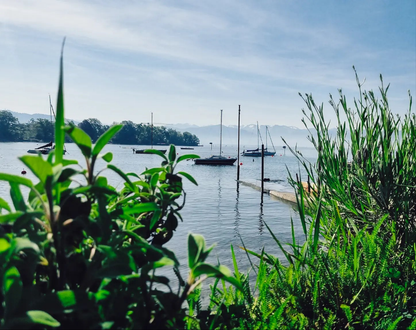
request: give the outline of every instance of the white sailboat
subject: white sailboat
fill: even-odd
[[[39,147],[33,149],[29,149],[27,152],[33,154],[42,154],[46,155],[50,153],[51,151],[55,149],[55,145],[54,145],[53,141]],[[50,95],[49,94],[50,112],[51,123],[53,123],[52,116],[55,118],[55,115],[53,107],[51,101]],[[64,153],[65,155],[66,151],[64,147],[63,153]]]
[[[260,138],[262,140],[258,124],[258,121],[257,123],[257,140],[258,144],[257,149],[248,150],[244,150],[241,154],[242,156],[255,157],[260,157],[262,156],[262,152],[260,148],[259,141]],[[266,126],[266,146],[264,150],[264,156],[273,156],[277,153],[276,152],[270,133],[268,129],[268,126]],[[269,137],[273,147],[273,151],[268,151],[267,144],[268,139]]]
[[[221,110],[220,131],[220,154],[218,155],[213,155],[207,158],[202,158],[194,159],[195,165],[233,165],[237,159],[238,158],[233,158],[229,157],[229,158],[222,156],[222,114],[223,110]]]

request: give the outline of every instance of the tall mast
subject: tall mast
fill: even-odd
[[[266,124],[266,151],[267,149],[267,144],[268,138],[267,133],[268,135],[268,128]]]
[[[54,123],[52,118],[52,114],[55,118],[55,116],[53,108],[51,101],[51,98],[49,94],[50,111],[50,120],[53,128],[52,129],[52,140],[54,140]]]
[[[153,111],[151,114],[151,149],[153,149]]]
[[[222,114],[223,110],[221,110],[221,114],[220,127],[220,157],[222,154]]]
[[[256,149],[259,149],[259,134],[260,136],[258,121],[257,122],[257,143],[258,141],[257,146],[258,148]]]

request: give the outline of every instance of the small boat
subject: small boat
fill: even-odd
[[[274,156],[276,153],[276,151],[268,129],[268,126],[266,126],[266,146],[264,150],[264,156]],[[262,140],[259,128],[257,122],[257,125],[258,146],[256,149],[248,150],[244,150],[241,155],[243,156],[254,157],[260,157],[262,156],[262,152],[260,148],[259,147],[259,139],[261,139]],[[267,147],[267,143],[268,137],[269,137],[273,147],[274,151],[268,151]]]
[[[216,155],[212,155],[211,157],[205,158],[196,159],[194,160],[196,165],[234,165],[234,164],[237,159],[235,158],[229,158],[222,156]]]
[[[55,149],[55,144],[54,146],[53,141],[50,142],[44,145],[33,149],[29,149],[27,152],[27,153],[36,154],[41,154],[46,155],[48,154]],[[55,119],[55,114],[51,101],[50,95],[49,94],[50,112],[51,122],[53,122],[52,117],[52,115]],[[66,152],[65,145],[64,147],[63,154],[67,153]]]
[[[181,147],[182,150],[194,150],[194,148],[192,147]]]
[[[28,150],[27,152],[33,154],[42,154],[46,155],[50,153],[55,148],[53,144],[53,142],[50,142],[46,144],[37,148]]]
[[[136,154],[152,154],[147,152],[145,151],[150,149],[137,149],[133,148],[133,153]],[[151,149],[149,150],[153,149],[153,113],[151,113]],[[154,149],[163,153],[164,154],[166,153],[167,149]]]
[[[213,155],[207,158],[202,158],[194,159],[195,166],[196,165],[216,165],[214,166],[223,165],[234,165],[234,164],[237,159],[237,158],[226,157],[222,156],[222,111],[224,110],[221,110],[221,114],[220,133],[220,155]]]

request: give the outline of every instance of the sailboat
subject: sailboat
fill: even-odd
[[[233,165],[237,159],[235,158],[229,158],[222,156],[222,114],[223,110],[221,110],[220,134],[220,154],[218,155],[213,155],[207,158],[202,158],[194,159],[195,165]]]
[[[276,152],[270,133],[268,129],[268,126],[266,126],[266,146],[264,150],[264,156],[273,156],[277,153]],[[258,121],[257,124],[257,137],[258,143],[257,149],[247,150],[242,151],[242,156],[255,157],[260,157],[262,156],[262,152],[259,146],[259,139],[262,139],[261,136],[258,124]],[[267,141],[269,137],[273,147],[273,151],[268,151],[267,146]]]
[[[153,113],[151,113],[151,149],[153,149]],[[151,154],[144,151],[148,150],[150,149],[148,149],[133,149],[133,153],[138,154]],[[166,149],[156,149],[159,151],[163,153],[166,153]]]
[[[39,147],[32,149],[30,149],[26,152],[33,154],[42,154],[46,155],[50,153],[51,151],[55,149],[55,144],[54,146],[53,141]],[[51,122],[53,122],[52,117],[52,115],[55,119],[55,115],[53,107],[51,101],[50,95],[49,94],[50,112]],[[66,149],[64,148],[63,152],[64,154],[66,153]]]

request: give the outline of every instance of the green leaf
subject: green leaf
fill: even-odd
[[[198,234],[189,234],[188,237],[188,264],[190,269],[193,269],[195,265],[199,262],[200,256],[204,251],[205,249],[205,240],[203,236]]]
[[[156,154],[160,156],[166,161],[168,161],[167,156],[166,158],[165,154],[158,150],[154,149],[148,149],[144,150],[145,153],[149,153]]]
[[[218,267],[205,263],[201,263],[196,266],[196,267],[192,269],[192,273],[195,278],[196,278],[202,275],[205,275],[209,277],[214,277],[231,276],[231,271],[230,273],[229,269],[224,266],[228,272],[225,276]]]
[[[10,212],[11,212],[11,209],[7,202],[2,198],[0,196],[0,209],[4,209]]]
[[[166,266],[171,266],[175,265],[175,262],[171,259],[167,257],[162,257],[161,259],[153,263],[152,264],[154,269]]]
[[[53,314],[61,314],[68,310],[73,310],[71,311],[86,309],[94,304],[95,298],[94,293],[88,293],[84,291],[63,290],[58,292],[52,293],[47,294],[38,300],[33,302],[31,306],[42,310],[48,313]]]
[[[12,253],[11,244],[4,238],[0,238],[0,264],[3,265],[7,263]]]
[[[197,159],[201,157],[195,154],[186,154],[184,155],[180,155],[182,156],[178,157],[177,162],[178,163],[184,160],[189,159]]]
[[[25,203],[24,198],[19,185],[13,182],[9,182],[10,186],[10,195],[14,206],[16,210],[21,211],[26,211],[27,209],[27,207]]]
[[[55,164],[61,164],[63,159],[63,154],[65,133],[63,129],[64,125],[64,96],[63,77],[64,73],[63,64],[63,52],[65,43],[65,39],[64,37],[62,44],[60,60],[60,66],[59,85],[58,90],[56,111],[55,126]]]
[[[17,212],[5,214],[4,215],[0,215],[0,223],[7,223],[15,220],[25,213],[21,211],[17,211]]]
[[[92,152],[92,156],[98,156],[98,155],[105,146],[117,132],[121,129],[123,125],[119,124],[121,125],[115,125],[111,127],[104,133],[99,137],[94,147]]]
[[[16,267],[13,266],[7,269],[4,274],[3,281],[3,285],[6,313],[9,318],[19,304],[21,297],[23,285],[21,279],[20,274]]]
[[[149,227],[152,232],[155,228],[153,227],[156,225],[160,218],[162,213],[160,209],[158,209],[154,211],[152,218],[150,222],[150,227]]]
[[[166,168],[161,167],[159,168],[154,168],[148,169],[140,174],[145,175],[153,175],[155,173],[159,173],[166,170],[164,169]]]
[[[108,164],[107,167],[108,168],[112,170],[122,177],[126,182],[129,186],[132,191],[135,191],[136,188],[128,177],[125,173],[115,166],[111,164]]]
[[[242,290],[242,286],[241,282],[234,277],[233,277],[229,268],[223,265],[215,266],[205,263],[200,263],[202,264],[198,264],[192,271],[192,274],[194,278],[200,277],[200,276],[204,275],[208,277],[214,277],[222,279],[232,284],[238,288],[238,289]]]
[[[27,238],[26,238],[19,237],[15,238],[15,253],[17,253],[21,251],[21,250],[25,250],[29,249],[34,251],[35,253],[39,253],[40,251],[38,245]]]
[[[186,178],[191,182],[196,185],[198,185],[198,184],[194,178],[189,174],[185,172],[179,172],[176,174],[184,176]]]
[[[31,180],[24,178],[20,176],[13,175],[4,173],[0,173],[0,180],[3,181],[13,182],[19,184],[29,187],[33,187],[33,184]]]
[[[69,179],[73,176],[79,174],[80,174],[80,172],[72,168],[64,168],[60,174],[58,181],[59,182],[64,182]]]
[[[107,162],[108,163],[112,161],[113,157],[113,153],[109,152],[108,152],[102,156],[103,160]]]
[[[159,182],[159,175],[158,173],[154,173],[151,178],[150,182],[150,186],[153,188],[155,188],[156,187],[158,182]]]
[[[65,130],[74,142],[80,149],[83,155],[87,158],[91,157],[91,152],[92,144],[91,139],[87,133],[86,133],[81,129],[75,126],[72,125],[70,126],[65,127]]]
[[[34,324],[37,324],[45,326],[54,327],[59,327],[61,324],[49,314],[43,311],[37,310],[26,311],[25,315],[18,317],[14,318],[9,322],[7,322],[3,328],[12,329],[32,328]]]
[[[147,203],[142,203],[135,205],[132,207],[124,207],[123,209],[123,213],[126,214],[137,214],[148,212],[153,212],[157,210],[159,210],[159,206],[155,203],[154,202],[151,202]]]
[[[52,165],[43,159],[42,156],[33,156],[27,155],[19,158],[33,173],[43,184],[45,184],[48,177],[52,176],[53,172],[52,169]]]
[[[176,158],[176,149],[174,145],[172,143],[170,146],[168,157],[170,162],[174,162]]]
[[[76,160],[72,160],[64,159],[62,161],[62,166],[64,167],[72,165],[76,165],[80,163]]]

